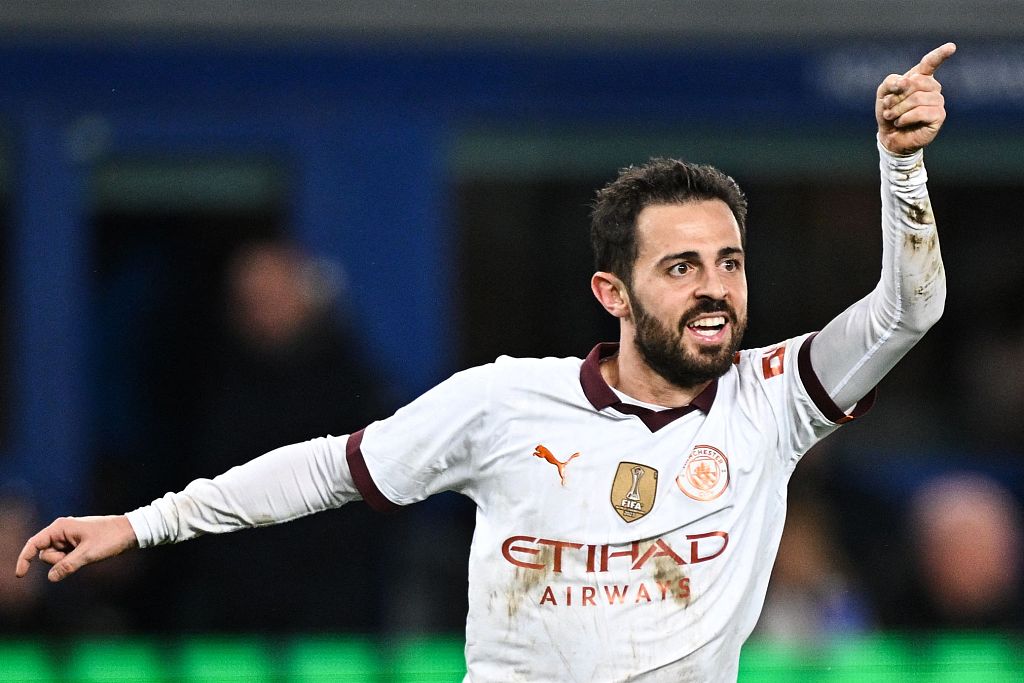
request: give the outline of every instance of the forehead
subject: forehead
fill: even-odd
[[[659,258],[666,254],[693,251],[700,252],[707,251],[716,253],[723,248],[741,248],[741,237],[739,227],[734,215],[726,203],[718,199],[711,199],[675,204],[656,204],[645,207],[637,216],[637,236],[638,260],[649,258]]]

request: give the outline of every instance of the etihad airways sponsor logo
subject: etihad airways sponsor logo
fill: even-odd
[[[564,564],[569,557],[584,563],[587,572],[604,572],[625,568],[640,570],[649,562],[658,558],[668,558],[677,565],[695,564],[711,560],[721,555],[728,546],[729,534],[723,531],[713,531],[700,534],[689,534],[684,537],[685,542],[674,547],[664,538],[634,542],[623,545],[593,545],[521,535],[511,536],[504,541],[501,548],[502,556],[511,564],[521,568],[536,570],[549,570],[555,573],[561,573]]]
[[[687,605],[691,597],[691,586],[689,576],[668,581],[656,580],[650,584],[642,581],[637,584],[614,585],[546,586],[537,604],[570,607],[576,606],[581,607],[604,605],[608,606],[647,603],[672,600],[683,606]]]

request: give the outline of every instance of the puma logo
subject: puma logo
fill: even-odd
[[[561,481],[561,485],[565,486],[565,469],[569,462],[581,454],[578,452],[574,453],[567,458],[564,462],[557,459],[551,451],[542,445],[537,445],[533,455],[542,459],[556,467]]]

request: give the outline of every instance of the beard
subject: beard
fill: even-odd
[[[739,318],[733,308],[724,300],[703,299],[681,317],[676,330],[671,330],[658,319],[647,312],[635,296],[633,302],[633,316],[635,328],[635,343],[643,359],[656,373],[675,386],[687,389],[718,378],[726,373],[732,364],[734,355],[739,349],[746,326],[746,320]],[[683,343],[686,325],[697,316],[710,313],[722,313],[726,315],[732,328],[728,343],[713,347],[700,345],[695,353],[688,350]]]

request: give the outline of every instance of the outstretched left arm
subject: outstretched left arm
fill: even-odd
[[[941,88],[933,73],[956,49],[950,42],[927,54],[920,63],[906,73],[889,75],[879,86],[875,103],[881,176],[883,255],[881,279],[873,291],[830,322],[815,338],[810,349],[811,365],[836,405],[846,411],[870,391],[942,315],[945,296],[945,280],[935,223],[927,191],[922,149],[934,139],[946,118]]]

